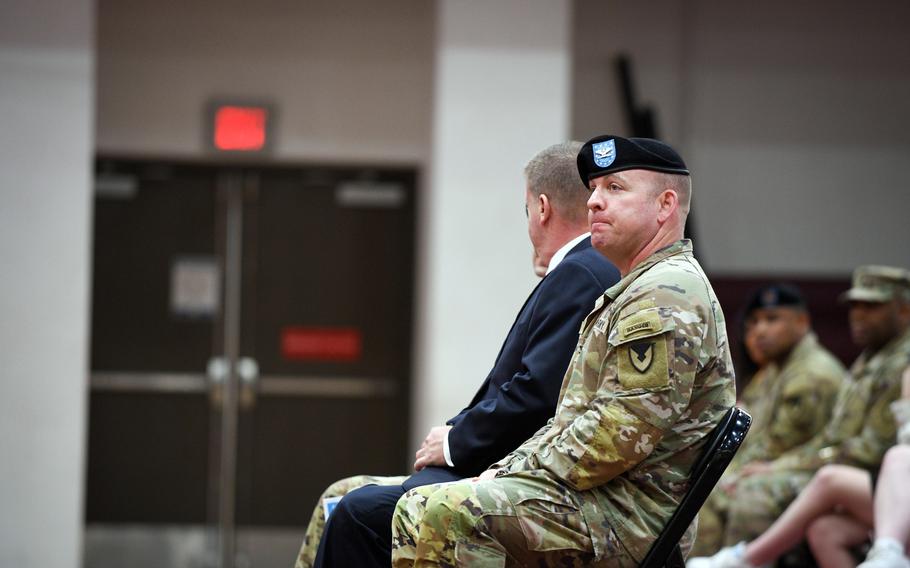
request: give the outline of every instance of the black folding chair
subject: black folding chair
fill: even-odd
[[[722,420],[712,433],[698,462],[693,467],[690,486],[679,506],[655,541],[641,565],[642,568],[685,568],[685,561],[678,543],[727,467],[747,434],[752,421],[751,416],[741,409],[734,407],[727,412]]]

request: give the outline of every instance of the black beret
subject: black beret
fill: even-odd
[[[610,135],[603,135],[591,139],[583,145],[577,157],[577,167],[584,184],[587,185],[591,179],[615,172],[633,169],[643,169],[676,174],[689,175],[689,171],[681,156],[671,147],[665,143],[655,139],[645,138],[626,138]]]
[[[774,283],[762,287],[756,290],[753,294],[745,309],[747,315],[757,309],[784,306],[801,307],[805,307],[806,304],[801,292],[796,286],[780,283]]]

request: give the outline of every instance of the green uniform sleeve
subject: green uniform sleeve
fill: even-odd
[[[510,464],[510,471],[546,469],[576,490],[583,490],[603,484],[633,467],[651,454],[666,432],[688,408],[705,328],[703,317],[691,312],[683,312],[678,306],[673,308],[653,308],[637,312],[620,319],[616,324],[598,334],[596,324],[571,366],[572,385],[598,385],[593,397],[569,390],[565,393],[559,411],[575,418],[563,425],[557,416],[554,426],[533,451]]]
[[[512,463],[525,459],[538,445],[540,440],[551,427],[554,421],[553,416],[540,429],[521,445],[501,460],[493,464],[489,469],[508,469]]]

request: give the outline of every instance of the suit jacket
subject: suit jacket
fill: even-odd
[[[468,406],[446,423],[453,426],[448,435],[450,455],[455,466],[453,473],[462,477],[477,475],[530,437],[553,416],[563,378],[575,348],[581,323],[593,308],[596,299],[619,280],[619,271],[591,246],[589,238],[572,248],[556,268],[539,282],[522,307],[505,340],[490,372]]]

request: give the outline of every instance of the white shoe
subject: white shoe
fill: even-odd
[[[745,542],[740,542],[734,546],[723,548],[712,556],[708,557],[698,557],[687,560],[686,565],[687,568],[756,568],[744,559],[745,549]]]
[[[856,568],[910,568],[910,560],[905,556],[903,547],[898,542],[890,540],[877,540],[872,547],[866,557],[865,561]]]

